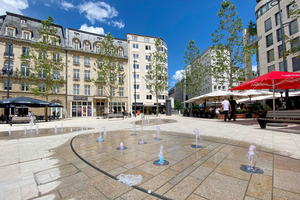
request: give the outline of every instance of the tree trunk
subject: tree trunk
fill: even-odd
[[[158,106],[159,108],[158,101],[158,96],[156,94],[156,105],[157,103],[156,108],[156,116],[158,116]]]
[[[48,122],[48,106],[46,106],[45,111],[45,121]],[[48,103],[48,96],[46,96],[46,100]]]

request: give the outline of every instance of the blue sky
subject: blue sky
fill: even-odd
[[[84,1],[80,0],[0,0],[0,15],[5,14],[6,11],[22,14],[27,16],[44,20],[50,15],[54,18],[54,22],[62,25],[65,29],[66,27],[104,34],[110,32],[114,37],[126,39],[126,33],[132,33],[160,37],[168,44],[168,56],[169,76],[170,78],[169,85],[173,86],[175,82],[173,76],[178,70],[182,70],[184,67],[183,57],[186,46],[191,39],[195,41],[201,52],[205,51],[212,43],[210,34],[219,27],[219,19],[216,13],[219,11],[222,0],[212,0],[208,1],[198,0],[179,0],[175,1],[169,0],[108,0],[100,1],[88,0]],[[247,22],[251,20],[255,21],[254,8],[255,10],[256,0],[232,0],[236,7],[245,28],[247,27]]]

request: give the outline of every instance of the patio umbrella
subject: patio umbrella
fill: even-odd
[[[248,96],[250,100],[250,104],[251,102],[251,98],[253,97],[262,96],[273,95],[271,94],[273,93],[264,91],[256,90],[245,90],[247,91],[240,92],[240,94],[244,94]]]
[[[247,97],[248,96],[240,93],[236,93],[229,91],[222,91],[218,90],[220,91],[216,91],[202,95],[197,98],[199,100],[204,100],[209,102],[214,101],[220,102],[220,99],[225,97],[227,98],[233,96],[234,99],[238,99]]]
[[[261,89],[273,89],[273,114],[275,119],[275,89],[299,89],[300,87],[300,73],[288,72],[273,71],[271,72],[266,74],[249,81],[242,84],[231,89],[232,90],[240,90]]]
[[[58,104],[48,102],[36,99],[34,99],[29,97],[19,96],[21,97],[17,97],[1,100],[0,101],[0,107],[7,107],[7,105],[12,106],[12,105],[16,106],[20,106],[37,107],[47,107],[45,106],[52,107],[64,107]]]

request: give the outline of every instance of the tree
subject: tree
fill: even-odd
[[[300,55],[300,48],[299,39],[292,37],[294,36],[289,36],[285,35],[282,37],[284,37],[285,43],[290,43],[291,48],[289,49],[287,49],[283,52],[285,57],[289,56],[290,55],[296,55],[299,59]],[[297,4],[294,0],[292,3],[291,1],[291,6],[288,8],[291,8],[291,10],[289,10],[289,16],[294,20],[299,18],[300,16],[300,9],[299,9]]]
[[[164,43],[159,37],[155,41],[155,46],[156,50],[152,53],[150,53],[150,56],[148,60],[150,63],[150,68],[147,72],[147,75],[145,75],[144,79],[151,94],[156,97],[156,114],[158,117],[158,99],[161,94],[166,90],[168,90],[168,84],[167,63],[167,53],[165,52],[163,47]]]
[[[192,97],[193,97],[197,96],[200,91],[202,91],[202,84],[204,79],[207,74],[207,68],[203,66],[200,59],[198,58],[200,54],[200,50],[197,47],[194,40],[190,40],[186,50],[185,49],[184,61],[185,67],[184,65],[184,70],[182,74],[182,80],[180,84],[180,87],[181,85],[183,91],[184,91]]]
[[[42,21],[41,26],[38,30],[40,36],[40,40],[32,45],[33,48],[30,52],[26,51],[21,55],[21,59],[25,61],[28,64],[30,64],[30,71],[29,80],[30,84],[37,86],[35,87],[29,87],[31,92],[35,95],[45,97],[47,102],[50,95],[56,95],[59,90],[59,87],[65,84],[65,81],[62,76],[61,77],[59,72],[63,70],[64,64],[61,59],[60,54],[62,52],[62,48],[60,45],[60,39],[57,35],[57,28],[53,26],[52,22],[54,21],[50,15],[47,20]]]
[[[238,82],[239,80],[243,78],[243,73],[244,71],[243,66],[247,59],[251,59],[252,55],[254,54],[256,49],[252,47],[244,46],[243,43],[243,39],[242,35],[243,25],[241,20],[238,16],[235,5],[228,0],[224,0],[221,4],[221,8],[218,13],[220,20],[220,25],[216,31],[211,34],[214,45],[211,47],[212,53],[213,63],[210,69],[210,73],[216,80],[216,82],[222,85],[226,82],[229,82],[229,88],[232,88],[233,84]],[[245,55],[248,55],[246,60],[244,58]]]
[[[99,76],[95,79],[92,79],[96,86],[102,86],[110,102],[110,112],[112,112],[112,99],[115,95],[120,86],[124,85],[124,82],[125,74],[122,67],[120,67],[120,59],[117,57],[118,53],[118,46],[114,44],[114,37],[112,37],[110,33],[107,33],[103,40],[102,39],[101,49],[98,54],[96,58],[97,58],[97,62],[95,64],[94,70],[97,74]]]
[[[181,103],[178,101],[174,99],[175,106],[174,106],[176,110],[180,110],[181,108]]]

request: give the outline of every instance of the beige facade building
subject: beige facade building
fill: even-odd
[[[156,97],[150,93],[145,80],[147,74],[147,70],[149,70],[150,66],[148,59],[151,53],[156,51],[155,43],[156,37],[152,37],[143,35],[131,34],[127,34],[128,52],[128,72],[129,98],[129,102],[132,106],[131,110],[135,110],[135,87],[136,89],[136,103],[137,111],[147,114],[151,114],[156,112]],[[160,106],[160,113],[164,108],[168,92],[167,88],[159,97],[158,102]],[[165,42],[161,50],[167,53],[168,50]],[[165,66],[165,70],[168,71],[168,66]],[[136,76],[133,74],[136,73]]]
[[[137,87],[137,103],[139,112],[152,113],[152,109],[155,105],[155,99],[148,91],[144,78],[149,67],[148,57],[150,53],[155,51],[155,41],[156,37],[152,37],[133,34],[127,34],[126,39],[114,38],[114,45],[118,47],[119,68],[123,71],[125,75],[124,84],[114,89],[114,94],[112,102],[108,99],[107,87],[91,81],[91,79],[97,79],[98,75],[94,70],[98,55],[104,35],[96,34],[70,28],[65,28],[65,35],[63,35],[63,26],[53,24],[58,28],[57,37],[59,37],[63,51],[59,56],[65,64],[64,68],[60,73],[60,77],[64,77],[66,81],[65,85],[58,88],[57,95],[53,95],[49,97],[48,101],[55,103],[61,104],[64,108],[52,108],[48,110],[51,114],[55,111],[66,117],[82,117],[101,116],[105,113],[109,113],[110,102],[112,105],[112,112],[117,113],[124,112],[132,112],[134,100],[134,87]],[[0,61],[2,70],[0,74],[0,95],[1,99],[7,99],[7,85],[8,61],[10,57],[10,80],[9,84],[10,92],[10,97],[25,96],[45,100],[45,98],[34,96],[29,90],[30,87],[37,87],[28,83],[28,77],[30,73],[30,64],[26,65],[25,60],[20,59],[22,54],[30,51],[32,43],[39,41],[40,37],[38,33],[38,29],[41,24],[41,20],[36,19],[12,13],[6,13],[8,14],[0,17]],[[24,114],[28,114],[29,109],[33,111],[35,115],[44,115],[44,109],[25,108]],[[167,90],[159,97],[159,102],[163,107],[168,93]],[[10,114],[22,114],[19,108],[11,108]],[[12,44],[10,56],[9,55],[9,45],[10,40]],[[0,115],[5,113],[5,109],[0,109]],[[162,50],[167,52],[167,47],[165,44]],[[136,76],[134,76],[134,67],[136,71]],[[134,85],[134,77],[136,80],[136,85]]]
[[[284,67],[282,53],[282,39],[279,8],[277,3],[280,2],[280,6],[282,15],[281,17],[283,25],[284,35],[294,38],[294,42],[285,44],[287,50],[300,45],[299,19],[293,19],[289,16],[289,12],[291,9],[291,4],[292,0],[283,0],[279,1],[267,0],[262,0],[257,3],[255,10],[257,26],[257,36],[251,37],[246,29],[244,33],[245,38],[248,45],[258,45],[257,62],[257,67],[258,77],[274,70],[277,71],[300,72],[300,58],[297,58],[296,55],[289,55],[286,59],[286,70]],[[247,64],[248,68],[252,67],[251,61]],[[296,0],[297,4],[300,5],[300,1]]]

